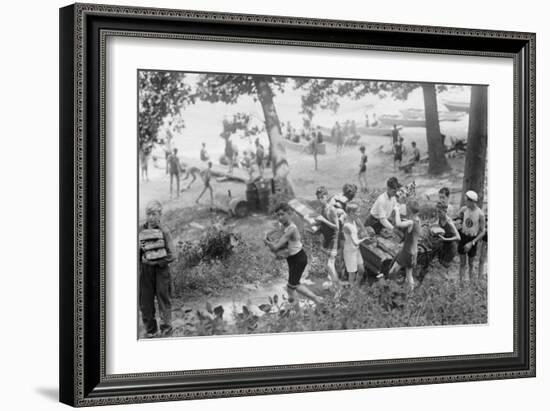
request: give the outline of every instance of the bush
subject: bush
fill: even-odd
[[[274,261],[273,256],[262,243],[258,244],[246,242],[242,237],[219,226],[208,230],[198,242],[181,242],[178,257],[172,268],[173,280],[173,295],[190,297],[190,293],[197,295],[209,295],[216,294],[225,289],[230,289],[259,281],[264,281],[282,276],[282,261]]]
[[[175,266],[177,271],[196,266],[202,262],[211,262],[214,260],[223,260],[230,256],[234,248],[241,240],[240,236],[228,230],[220,224],[216,224],[208,229],[201,237],[198,241],[180,241],[178,244],[178,254]]]

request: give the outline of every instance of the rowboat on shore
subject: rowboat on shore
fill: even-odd
[[[293,151],[304,152],[307,154],[312,154],[312,147],[310,142],[294,142],[290,140],[285,139],[284,142],[285,146]],[[317,153],[321,155],[326,154],[326,143],[318,143],[317,148]]]
[[[362,136],[391,136],[393,127],[389,127],[380,125],[379,126],[373,127],[357,126],[357,135],[361,137]],[[323,140],[331,143],[336,144],[337,142],[335,136],[332,136],[331,132],[332,130],[328,128],[320,127],[324,135]],[[344,143],[349,145],[354,138],[354,136],[349,136],[344,138]],[[398,127],[399,130],[403,127]]]
[[[456,112],[462,112],[467,113],[469,112],[470,104],[469,102],[457,101],[443,100],[443,104],[449,111]]]
[[[423,109],[411,108],[401,110],[400,111],[404,118],[408,120],[425,120],[425,112]],[[439,121],[457,121],[463,118],[465,114],[464,112],[450,111],[438,111]]]
[[[381,127],[358,127],[358,132],[363,135],[372,136],[391,136],[392,134],[393,127],[385,127],[379,126]],[[403,127],[398,127],[399,130]]]
[[[425,127],[425,122],[424,118],[408,119],[401,115],[385,114],[378,117],[379,122],[384,125],[391,126],[395,125],[399,126],[408,127]]]

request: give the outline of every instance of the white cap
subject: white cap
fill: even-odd
[[[466,192],[466,198],[467,198],[475,202],[479,201],[478,200],[478,196],[476,192],[471,190],[470,190]]]

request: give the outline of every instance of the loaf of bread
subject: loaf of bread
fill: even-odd
[[[154,261],[163,258],[167,256],[167,252],[165,248],[161,248],[161,249],[150,250],[145,252],[144,255],[146,260],[150,261]]]

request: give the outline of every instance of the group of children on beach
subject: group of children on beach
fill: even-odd
[[[359,219],[359,204],[353,201],[358,188],[352,184],[345,184],[342,194],[330,196],[325,187],[319,187],[315,194],[321,205],[321,211],[315,222],[322,237],[322,248],[327,257],[328,280],[322,286],[327,287],[357,284],[362,280],[365,269],[360,247],[365,240],[372,239],[374,235],[368,235],[366,228],[370,226],[375,235],[379,235],[383,229],[398,230],[402,239],[402,245],[394,260],[388,273],[377,272],[377,278],[396,276],[401,270],[405,270],[405,280],[411,290],[416,286],[413,273],[417,264],[418,244],[421,233],[420,207],[418,201],[413,198],[406,201],[406,215],[402,216],[402,205],[398,199],[401,186],[394,176],[387,180],[386,191],[379,196],[369,211],[367,219],[362,223]],[[448,215],[450,193],[448,188],[444,187],[439,192],[439,200],[436,205],[439,230],[433,230],[440,241],[438,252],[439,261],[447,269],[458,253],[460,258],[459,280],[464,282],[466,265],[469,267],[469,279],[474,280],[475,259],[479,245],[483,242],[478,276],[482,274],[485,265],[487,236],[484,212],[478,206],[478,194],[470,189],[465,196],[465,204],[453,219]],[[274,252],[287,248],[289,276],[287,287],[290,302],[295,301],[296,291],[318,303],[322,300],[300,281],[308,263],[308,259],[303,247],[299,230],[292,221],[292,209],[286,204],[281,204],[276,208],[275,213],[284,230],[283,236],[277,240],[264,239],[265,244]],[[340,252],[349,278],[344,282],[339,276],[336,269],[336,259]],[[359,233],[365,236],[359,238]]]
[[[376,198],[364,223],[359,218],[359,204],[353,200],[358,190],[354,184],[345,184],[341,194],[331,195],[325,187],[318,187],[315,194],[321,206],[320,212],[314,222],[322,238],[322,249],[327,258],[328,279],[322,286],[328,288],[359,284],[365,271],[363,257],[361,253],[361,243],[378,235],[385,229],[393,231],[397,228],[402,238],[402,245],[387,273],[377,272],[378,279],[387,276],[392,277],[404,269],[406,282],[412,290],[415,286],[413,271],[417,263],[418,244],[421,233],[420,206],[414,196],[406,201],[406,215],[402,216],[402,199],[398,200],[403,188],[394,176],[386,181],[386,190]],[[174,251],[169,232],[161,223],[162,207],[160,202],[153,200],[146,205],[146,222],[140,227],[139,236],[140,263],[139,302],[147,337],[171,335],[172,330],[171,323],[170,280],[169,264],[174,260]],[[440,238],[439,260],[444,267],[448,267],[458,253],[460,258],[459,281],[465,280],[466,264],[469,269],[469,279],[474,280],[475,257],[480,247],[482,255],[478,275],[482,275],[485,263],[487,236],[485,215],[478,205],[479,198],[475,191],[467,191],[465,195],[465,205],[460,208],[454,219],[449,216],[450,189],[444,187],[439,192],[439,198],[436,206],[439,229],[432,231]],[[287,290],[290,304],[295,302],[298,293],[320,304],[323,299],[300,281],[308,264],[308,257],[303,245],[300,231],[292,219],[293,211],[287,203],[281,203],[273,211],[283,229],[283,235],[275,241],[265,237],[264,241],[271,251],[286,250],[288,269]],[[341,254],[348,276],[347,282],[341,279],[336,270],[336,259]],[[160,311],[161,324],[159,328],[155,316],[155,297]],[[367,227],[372,228],[369,235]]]

